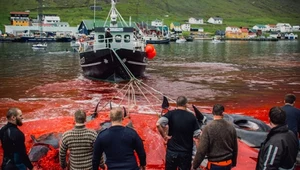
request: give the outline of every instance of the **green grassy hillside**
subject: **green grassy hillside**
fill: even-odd
[[[300,17],[299,13],[300,5],[300,0],[214,0],[134,0],[118,0],[117,8],[125,20],[128,20],[129,16],[132,16],[132,21],[140,21],[149,22],[155,19],[164,19],[164,23],[168,25],[171,21],[183,22],[190,17],[202,18],[205,20],[212,16],[219,16],[223,18],[224,24],[220,26],[210,25],[204,27],[209,30],[213,31],[217,29],[223,29],[227,26],[252,26],[256,24],[275,24],[279,22],[286,22],[295,25],[300,25]],[[68,22],[73,26],[78,25],[82,19],[93,19],[93,11],[88,8],[93,5],[94,0],[43,0],[43,13],[51,13],[58,14],[61,18],[62,21]],[[9,11],[21,11],[30,10],[30,15],[32,18],[36,18],[38,5],[38,0],[0,0],[0,5],[2,8],[0,11],[0,28],[3,32],[3,25],[10,23],[9,18]],[[96,19],[105,19],[110,8],[110,0],[96,0],[96,4],[101,6],[103,10],[96,12]]]

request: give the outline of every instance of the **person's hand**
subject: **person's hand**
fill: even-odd
[[[140,170],[145,170],[146,168],[146,166],[140,166]]]
[[[170,138],[172,137],[167,135],[163,137],[165,145],[166,143],[167,145],[168,140],[172,139]]]
[[[108,170],[108,168],[106,164],[102,164],[104,165],[100,165],[101,170]]]

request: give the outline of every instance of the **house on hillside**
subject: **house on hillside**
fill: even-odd
[[[238,27],[233,26],[229,26],[225,28],[225,32],[234,32],[232,33],[240,32],[240,28]]]
[[[37,22],[40,21],[42,21],[42,24],[51,24],[60,22],[60,17],[58,15],[54,14],[43,14],[42,16],[38,15],[37,16]]]
[[[196,18],[190,17],[188,21],[189,24],[204,24],[204,22],[203,18]]]
[[[29,12],[10,12],[10,17],[11,25],[14,26],[29,26],[30,24]]]
[[[163,26],[163,22],[161,20],[155,19],[157,20],[151,21],[151,26],[157,26],[155,27],[159,26],[162,27]]]
[[[190,31],[191,27],[192,26],[188,23],[184,23],[186,24],[181,24],[181,27],[180,27],[182,31]]]
[[[281,32],[291,32],[292,30],[292,26],[290,24],[286,23],[277,23],[276,25],[277,29]]]
[[[300,25],[296,26],[293,26],[292,29],[293,32],[300,32]]]
[[[182,32],[180,23],[176,22],[172,22],[170,25],[170,30],[173,32],[177,33],[181,33]]]
[[[248,38],[249,36],[249,28],[245,27],[242,27],[240,28],[241,32],[241,38]]]
[[[104,21],[100,20],[96,20],[95,23],[95,24],[94,24],[94,20],[82,20],[78,28],[78,32],[81,34],[89,35],[92,31],[94,31],[94,25],[95,25],[95,27],[102,27],[104,25]]]
[[[261,30],[263,32],[268,31],[266,25],[255,25],[255,27],[254,25],[252,29],[257,30]]]
[[[191,27],[190,30],[191,33],[197,33],[204,32],[204,29],[202,28],[195,28]]]
[[[270,24],[266,25],[266,30],[270,32],[274,32],[278,31],[278,30],[275,24]]]
[[[223,24],[223,19],[220,17],[210,17],[207,22],[213,24]]]

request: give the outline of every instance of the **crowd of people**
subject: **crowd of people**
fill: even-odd
[[[229,170],[237,165],[238,147],[238,140],[236,131],[234,126],[223,118],[224,106],[220,104],[215,104],[212,109],[213,120],[203,128],[201,128],[194,114],[188,110],[188,101],[186,97],[180,96],[176,100],[177,108],[168,112],[158,119],[156,124],[158,132],[162,137],[167,146],[165,160],[165,170],[195,170],[199,168],[204,159],[207,159],[207,164],[205,168],[211,170]],[[81,110],[77,110],[74,115],[75,125],[73,129],[65,132],[62,136],[59,153],[59,161],[62,169],[81,170],[98,170],[99,168],[113,170],[142,170],[146,169],[146,154],[142,140],[136,131],[130,127],[123,127],[124,111],[121,107],[111,109],[110,113],[111,127],[103,130],[98,133],[94,130],[85,127],[86,117],[86,113]],[[287,94],[284,99],[285,106],[279,107],[272,107],[269,111],[269,117],[271,129],[267,136],[266,140],[261,144],[256,165],[256,170],[268,170],[279,169],[290,170],[294,169],[299,148],[299,141],[298,137],[300,130],[300,110],[294,107],[296,96],[292,94]],[[26,152],[25,141],[25,136],[17,127],[22,126],[23,122],[22,111],[18,108],[10,108],[6,115],[8,123],[0,129],[0,137],[3,150],[4,152],[1,170],[19,170],[34,169]],[[194,142],[196,145],[197,150],[194,159],[192,154]]]

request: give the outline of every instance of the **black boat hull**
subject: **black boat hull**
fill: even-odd
[[[147,57],[145,52],[137,51],[133,52],[132,50],[120,49],[116,50],[118,57],[115,54],[112,50],[107,48],[108,49],[102,49],[95,51],[89,51],[80,53],[80,58],[81,66],[83,71],[83,75],[88,78],[91,79],[101,80],[113,82],[117,82],[129,80],[132,78],[126,70],[119,61],[118,56],[130,71],[136,78],[140,78],[144,76],[145,69],[147,65]]]
[[[165,39],[163,40],[146,40],[146,44],[169,44],[170,42],[170,40],[169,39]]]

